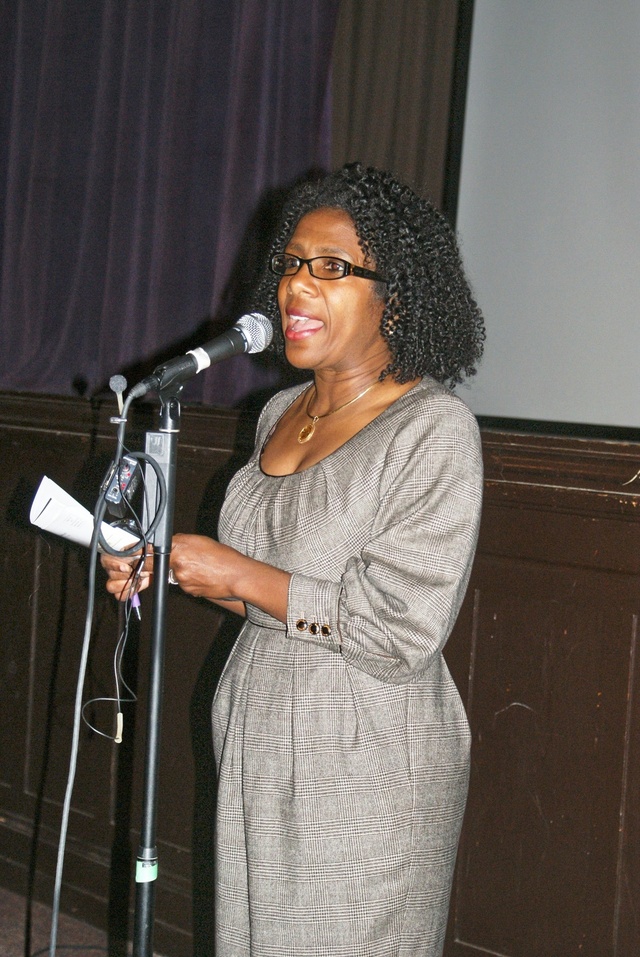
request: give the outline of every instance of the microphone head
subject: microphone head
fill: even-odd
[[[117,394],[123,394],[127,387],[127,381],[125,377],[121,375],[115,375],[110,378],[109,382],[109,386],[112,391]]]
[[[256,312],[244,315],[237,321],[235,325],[240,328],[247,343],[246,353],[257,353],[263,351],[271,343],[273,336],[273,328],[272,324],[266,316]]]

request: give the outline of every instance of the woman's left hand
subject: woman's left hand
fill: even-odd
[[[172,578],[188,594],[198,597],[204,597],[213,601],[239,600],[233,592],[234,567],[245,558],[233,549],[206,536],[191,534],[177,534],[173,536],[170,560]]]
[[[172,576],[185,592],[194,596],[203,597],[244,615],[244,602],[255,605],[282,622],[287,621],[287,603],[290,574],[282,570],[249,557],[230,547],[204,536],[188,534],[176,534],[173,538],[170,559]]]

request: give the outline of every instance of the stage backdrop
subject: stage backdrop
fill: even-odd
[[[640,428],[640,68],[640,4],[635,0],[604,3],[599,0],[475,0],[458,215],[464,257],[488,324],[486,355],[476,381],[461,393],[478,413],[489,416]]]

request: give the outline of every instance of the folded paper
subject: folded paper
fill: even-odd
[[[44,475],[35,494],[30,511],[30,522],[42,529],[79,544],[89,547],[94,529],[94,518],[92,514],[52,480]],[[102,533],[106,542],[116,550],[124,550],[139,542],[140,538],[125,529],[102,522]]]

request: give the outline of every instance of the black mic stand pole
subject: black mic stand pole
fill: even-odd
[[[147,714],[147,728],[141,832],[136,865],[136,898],[134,920],[133,957],[153,957],[153,929],[156,881],[158,870],[156,839],[156,819],[160,738],[163,688],[166,612],[175,498],[178,435],[180,430],[180,404],[178,398],[183,386],[173,384],[170,395],[159,391],[161,404],[159,432],[147,432],[145,450],[158,463],[166,484],[166,503],[163,515],[153,537],[154,572],[153,612],[150,652],[150,669]],[[146,467],[145,498],[150,511],[156,498],[157,480],[154,468]]]

